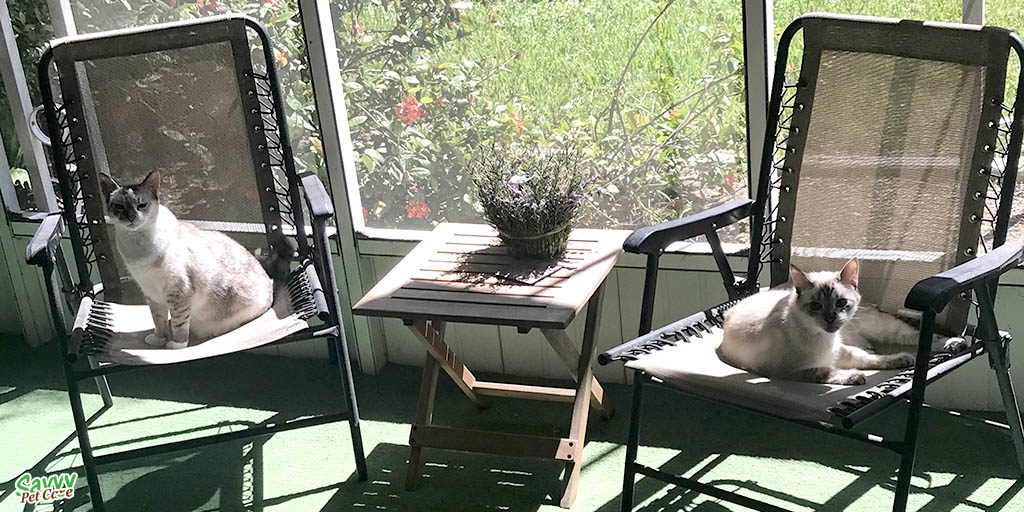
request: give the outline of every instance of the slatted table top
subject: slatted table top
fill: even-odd
[[[564,329],[584,307],[591,296],[614,266],[628,232],[591,229],[576,229],[571,233],[568,249],[557,270],[530,285],[496,275],[525,265],[510,255],[491,226],[477,224],[441,223],[353,307],[353,312],[363,315],[517,326],[521,328],[549,328]]]

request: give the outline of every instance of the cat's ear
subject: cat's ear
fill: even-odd
[[[150,191],[154,198],[158,197],[158,193],[160,182],[160,175],[159,171],[155,170],[149,173],[146,177],[141,184],[141,187],[146,189]]]
[[[98,173],[98,179],[104,199],[108,199],[111,193],[116,190],[119,186],[115,180],[107,174],[103,173]]]
[[[810,280],[805,273],[794,265],[790,265],[790,278],[794,286],[798,293],[808,289],[813,286]]]
[[[852,259],[846,263],[846,264],[840,272],[839,277],[839,281],[844,284],[851,285],[857,288],[859,279],[859,264],[856,259]]]

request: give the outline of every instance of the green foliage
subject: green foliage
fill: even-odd
[[[545,259],[557,257],[564,251],[569,232],[578,218],[580,208],[588,197],[593,181],[585,159],[579,147],[569,144],[559,147],[531,146],[493,147],[480,153],[470,164],[470,174],[477,187],[476,194],[487,221],[493,225],[515,256],[533,256]]]

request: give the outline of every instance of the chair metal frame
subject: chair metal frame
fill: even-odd
[[[1013,109],[992,100],[992,105],[1002,116],[1012,116],[1008,129],[992,128],[1001,139],[983,148],[1006,158],[1005,168],[999,177],[993,169],[987,172],[996,197],[985,196],[999,205],[993,219],[983,219],[992,226],[992,250],[974,258],[974,249],[968,249],[963,262],[948,271],[921,281],[910,291],[904,306],[922,313],[916,363],[900,389],[831,422],[813,422],[778,416],[731,404],[726,405],[888,449],[901,456],[892,511],[906,511],[926,386],[949,373],[965,361],[987,353],[990,365],[997,377],[1008,422],[1002,427],[1010,433],[1020,470],[1024,473],[1024,430],[1007,369],[1010,335],[999,330],[994,311],[995,294],[1001,274],[1024,264],[1024,243],[1005,243],[1024,130],[1024,69],[1018,77]],[[765,137],[756,198],[735,200],[688,217],[636,230],[623,244],[626,251],[646,255],[646,270],[639,330],[639,337],[599,355],[600,364],[627,361],[656,351],[667,342],[656,339],[656,333],[691,329],[696,337],[705,326],[721,326],[722,312],[740,299],[760,291],[758,276],[765,265],[788,265],[788,258],[772,257],[772,246],[777,243],[771,198],[773,192],[785,187],[778,176],[786,171],[776,151],[788,152],[789,124],[802,105],[793,102],[801,83],[785,84],[790,44],[807,19],[831,17],[817,14],[802,17],[790,24],[781,36],[769,106],[768,131]],[[651,332],[659,258],[672,243],[702,235],[707,238],[730,301]],[[639,463],[637,458],[643,389],[658,388],[706,399],[674,387],[651,375],[636,369],[634,376],[632,405],[626,455],[621,506],[622,511],[632,510],[635,476],[639,474],[757,510],[784,511],[783,508]],[[956,358],[931,354],[931,340],[936,328],[936,315],[954,300],[969,300],[972,292],[979,325],[965,333],[977,341],[969,352]],[[751,245],[745,279],[737,279],[733,274],[716,231],[745,218],[751,218]],[[895,440],[853,430],[857,425],[895,404],[909,402],[903,438]],[[1024,43],[1016,34],[1009,32],[1009,45],[1024,64]],[[901,19],[899,23],[921,27],[924,23]]]
[[[42,269],[55,329],[61,348],[63,369],[93,507],[100,512],[105,509],[98,478],[98,466],[234,440],[266,436],[279,432],[339,421],[348,421],[359,480],[368,479],[352,373],[329,244],[328,225],[334,214],[331,198],[319,178],[313,173],[296,173],[281,90],[269,34],[257,20],[241,15],[225,15],[184,22],[66,38],[54,41],[39,62],[38,72],[51,145],[51,153],[63,208],[46,216],[26,249],[26,261]],[[270,422],[239,430],[96,456],[89,439],[89,426],[114,404],[106,376],[118,373],[166,365],[138,366],[100,363],[91,353],[82,354],[82,328],[78,318],[69,330],[68,313],[74,318],[82,301],[91,301],[103,292],[103,285],[92,282],[97,269],[103,281],[112,278],[100,263],[111,257],[112,245],[90,219],[102,219],[96,171],[88,157],[91,152],[82,108],[83,98],[73,97],[80,84],[66,75],[77,60],[109,56],[124,56],[184,48],[207,42],[231,41],[246,123],[259,129],[248,130],[261,205],[268,242],[272,249],[282,233],[295,235],[298,246],[298,259],[305,266],[317,317],[323,322],[262,346],[266,347],[313,339],[325,339],[339,374],[347,410],[281,422]],[[82,404],[80,381],[94,379],[104,406],[87,418]],[[257,74],[249,60],[248,30],[254,31],[261,44],[267,73]],[[51,67],[55,62],[61,72],[62,104],[58,105],[51,89]],[[60,243],[67,228],[78,278],[73,278]],[[307,239],[304,205],[311,218],[312,241]],[[276,169],[287,177],[287,183],[276,182],[271,170]],[[89,215],[77,213],[80,202]]]

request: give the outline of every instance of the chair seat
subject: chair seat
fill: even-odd
[[[844,400],[853,398],[899,374],[902,370],[882,371],[866,371],[867,381],[863,386],[847,386],[810,383],[772,379],[731,366],[721,361],[715,351],[722,338],[722,328],[712,327],[700,337],[692,337],[687,341],[679,341],[673,346],[666,346],[627,363],[627,367],[645,372],[680,390],[777,416],[808,421],[834,421],[834,413],[828,409],[838,406]]]
[[[190,340],[189,346],[179,349],[168,349],[149,346],[143,340],[155,330],[148,305],[130,305],[91,300],[87,296],[81,303],[72,335],[72,346],[78,345],[78,355],[91,355],[101,362],[129,365],[150,365],[169,364],[201,359],[247,350],[271,343],[309,327],[308,321],[317,313],[308,272],[315,281],[315,275],[308,263],[294,270],[289,277],[287,288],[281,285],[275,292],[275,302],[266,313],[228,333],[208,339]]]

